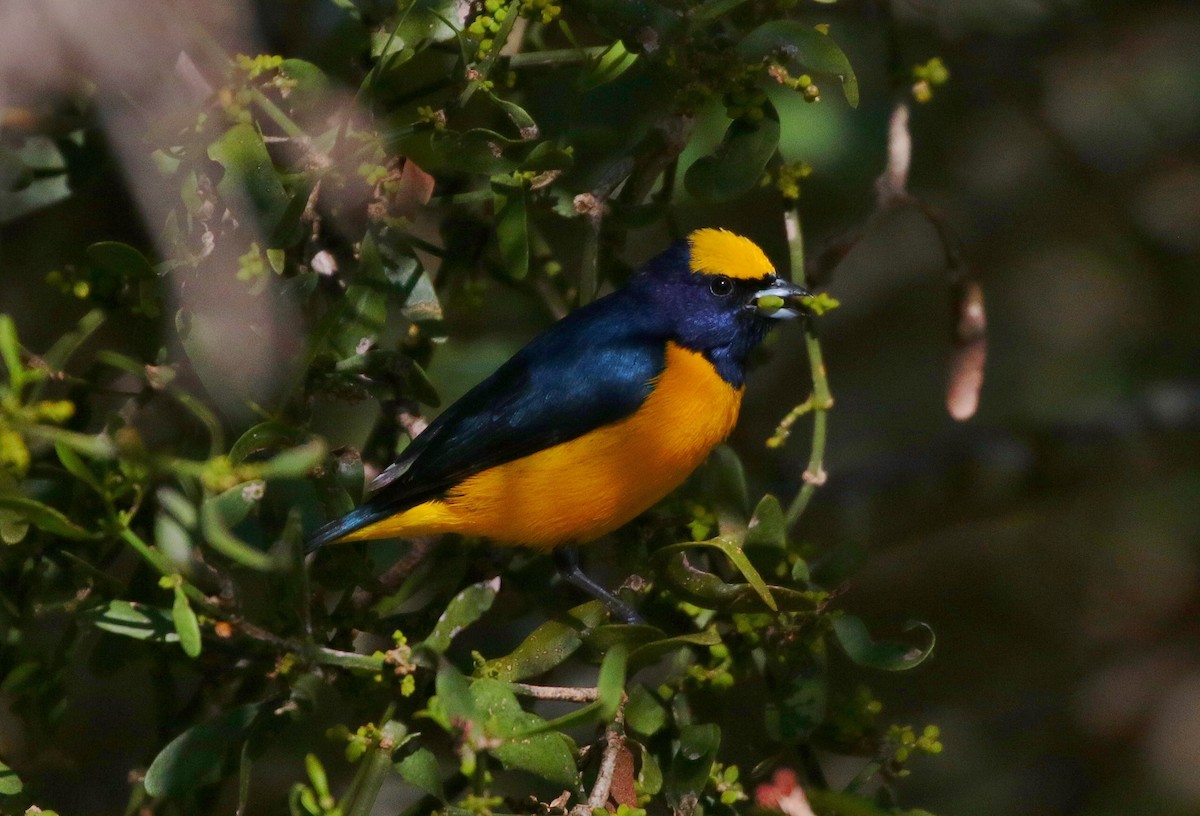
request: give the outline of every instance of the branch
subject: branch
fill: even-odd
[[[805,343],[812,379],[812,394],[788,413],[767,445],[779,446],[790,430],[790,426],[799,416],[810,411],[813,415],[813,433],[809,461],[802,476],[803,484],[789,505],[785,515],[786,526],[790,528],[796,524],[806,508],[817,488],[825,483],[827,476],[824,466],[829,410],[833,405],[833,398],[829,386],[821,347],[811,321],[807,321],[805,327]],[[793,274],[805,282],[803,235],[798,209],[794,208],[785,212],[785,227],[788,240]]]
[[[982,288],[974,272],[966,262],[961,240],[942,213],[908,191],[907,186],[913,144],[909,126],[910,112],[907,94],[896,77],[894,81],[896,102],[889,120],[886,167],[876,181],[877,204],[880,211],[907,205],[918,211],[934,229],[942,246],[951,291],[952,351],[946,395],[947,410],[954,419],[963,421],[974,415],[978,407],[986,360],[986,314]],[[898,62],[893,23],[892,63]]]
[[[599,688],[575,687],[541,686],[519,683],[513,683],[509,686],[515,693],[543,700],[585,703],[591,703],[599,699]]]

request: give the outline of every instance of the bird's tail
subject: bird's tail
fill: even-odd
[[[326,544],[334,543],[343,538],[377,520],[387,513],[381,513],[380,509],[367,503],[347,514],[323,525],[313,532],[306,543],[305,552],[310,554]]]

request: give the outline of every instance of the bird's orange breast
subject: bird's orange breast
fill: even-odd
[[[665,365],[645,403],[632,415],[574,439],[471,476],[449,491],[443,500],[428,501],[348,535],[344,540],[434,535],[452,532],[488,538],[500,543],[545,549],[593,540],[625,524],[675,489],[731,431],[737,420],[743,389],[729,385],[702,355],[672,343],[667,346]]]

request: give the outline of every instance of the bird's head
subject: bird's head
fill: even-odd
[[[720,229],[700,229],[690,233],[686,242],[681,242],[652,260],[634,283],[653,300],[657,311],[670,321],[672,332],[681,345],[706,354],[728,381],[740,386],[746,356],[780,320],[794,318],[808,311],[803,301],[810,295],[804,288],[778,278],[773,265],[757,245],[745,237]]]

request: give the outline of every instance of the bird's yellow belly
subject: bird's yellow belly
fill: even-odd
[[[669,343],[664,367],[645,403],[633,415],[569,441],[473,475],[449,491],[444,500],[426,502],[347,536],[345,540],[432,535],[452,532],[489,538],[500,543],[541,548],[591,541],[627,523],[676,488],[732,430],[737,418],[743,390],[727,384],[703,355]]]

